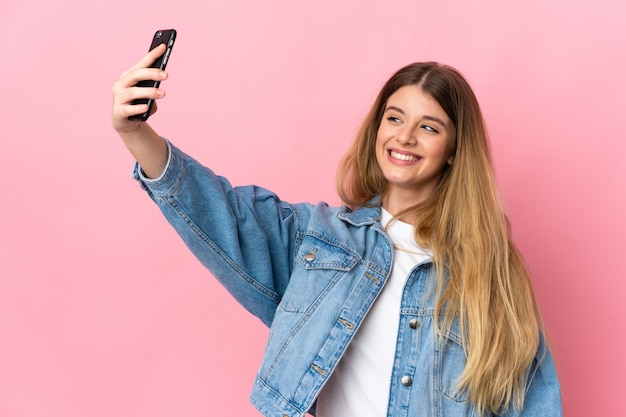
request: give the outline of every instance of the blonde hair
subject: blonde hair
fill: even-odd
[[[453,143],[453,163],[445,167],[435,191],[426,201],[396,214],[396,218],[406,214],[416,215],[415,236],[417,242],[432,249],[437,279],[434,319],[440,338],[448,335],[454,319],[458,317],[467,361],[456,390],[465,392],[480,414],[504,412],[511,406],[519,410],[523,408],[527,373],[538,351],[543,326],[524,261],[511,239],[508,221],[503,211],[495,179],[488,139],[482,115],[475,95],[462,75],[451,67],[431,62],[410,64],[396,72],[383,87],[350,148],[340,163],[337,175],[338,194],[347,205],[354,207],[378,204],[387,191],[387,182],[375,158],[376,136],[388,98],[403,85],[417,85],[437,101],[455,125],[456,133]]]

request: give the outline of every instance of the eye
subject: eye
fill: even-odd
[[[435,128],[429,125],[423,125],[422,128],[427,131],[430,132],[435,133],[439,133],[439,131]]]
[[[401,121],[398,117],[394,116],[389,116],[388,115],[387,120],[394,123],[400,123]]]

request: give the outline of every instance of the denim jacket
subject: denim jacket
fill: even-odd
[[[315,400],[389,277],[393,259],[393,248],[379,221],[380,207],[352,209],[345,207],[330,207],[325,204],[291,204],[281,201],[276,194],[257,186],[232,187],[225,178],[217,176],[168,142],[170,153],[166,170],[159,179],[149,180],[135,167],[134,175],[195,255],[243,306],[270,327],[269,339],[250,397],[253,404],[263,415],[289,417],[314,413]],[[410,274],[402,296],[397,344],[390,389],[388,416],[439,417],[476,416],[476,411],[463,393],[456,390],[456,382],[465,365],[465,358],[456,322],[445,341],[435,334],[433,322],[434,299],[430,290],[432,263],[428,261],[416,266]],[[511,409],[503,416],[562,416],[559,384],[550,352],[543,343],[528,376],[525,406],[521,413]]]

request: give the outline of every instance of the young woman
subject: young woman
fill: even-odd
[[[561,416],[560,388],[524,262],[511,240],[507,222],[498,196],[484,124],[477,100],[464,78],[452,68],[434,63],[415,63],[402,68],[385,83],[354,142],[339,166],[338,189],[345,207],[286,203],[268,190],[254,186],[234,187],[162,138],[145,123],[130,121],[128,116],[146,111],[146,105],[131,105],[134,98],[163,98],[163,90],[133,87],[141,79],[164,80],[168,74],[146,67],[164,51],[161,46],[145,56],[114,84],[112,124],[137,161],[135,176],[196,256],[245,308],[271,328],[268,344],[250,399],[265,416],[302,416],[308,412],[319,417],[352,416]]]

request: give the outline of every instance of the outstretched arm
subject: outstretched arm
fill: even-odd
[[[138,87],[134,86],[140,81],[148,79],[162,81],[167,78],[167,73],[158,69],[148,67],[165,52],[165,44],[152,50],[134,65],[122,74],[120,78],[113,86],[113,102],[111,123],[113,127],[120,136],[125,145],[140,165],[144,174],[150,178],[158,178],[163,172],[167,163],[168,155],[168,149],[166,143],[146,122],[128,120],[129,116],[142,113],[148,110],[148,104],[132,104],[133,100],[141,98],[151,98],[157,100],[165,96],[165,91],[160,88]],[[153,114],[156,110],[156,106],[153,106]]]

